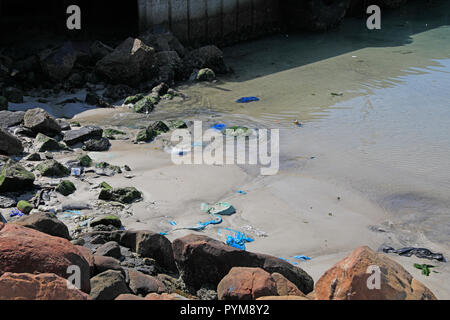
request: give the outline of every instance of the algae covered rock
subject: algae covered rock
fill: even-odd
[[[136,95],[127,97],[124,102],[124,104],[134,104],[138,102],[145,97],[144,96],[143,94],[138,94]]]
[[[58,151],[64,148],[64,146],[63,146],[54,139],[47,136],[41,133],[37,133],[39,134],[36,137],[35,142],[36,150],[39,152],[54,151]]]
[[[65,196],[67,196],[75,192],[76,190],[76,188],[74,184],[70,181],[66,180],[62,180],[58,185],[56,188],[56,191]]]
[[[32,189],[34,185],[35,175],[27,170],[22,166],[12,160],[8,160],[2,168],[0,172],[0,192],[10,192],[30,190]]]
[[[79,161],[80,165],[85,167],[89,167],[91,166],[93,162],[91,158],[87,155],[80,155],[77,160]]]
[[[196,78],[197,81],[211,81],[215,80],[216,76],[215,72],[211,69],[209,68],[205,68],[198,71]]]
[[[103,138],[108,138],[106,139],[114,140],[116,139],[116,135],[125,135],[126,133],[122,131],[115,129],[105,129],[103,132]]]
[[[152,140],[159,135],[166,132],[170,131],[170,129],[164,122],[160,121],[156,121],[150,125],[145,129],[140,130],[137,135],[136,137],[136,141],[139,142],[141,141],[148,142]]]
[[[36,170],[40,172],[42,176],[51,177],[62,177],[66,176],[70,174],[70,170],[66,167],[60,163],[55,160],[46,160],[35,167]]]
[[[129,204],[141,199],[142,199],[142,193],[135,188],[133,187],[127,187],[125,188],[102,189],[100,193],[99,198],[101,200],[114,201],[126,204]]]
[[[154,99],[148,95],[137,102],[133,107],[133,111],[137,113],[148,113],[153,111],[154,107]]]
[[[25,214],[29,214],[34,207],[28,201],[22,200],[17,203],[17,209],[18,209]]]

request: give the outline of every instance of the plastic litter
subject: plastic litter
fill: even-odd
[[[420,248],[408,247],[397,249],[397,250],[391,247],[387,246],[382,248],[382,251],[386,253],[395,253],[401,256],[405,256],[410,257],[414,255],[419,258],[423,258],[431,260],[445,261],[443,254],[439,253],[434,253],[428,249],[424,248]]]
[[[219,228],[218,231],[218,235],[226,238],[226,243],[230,246],[237,248],[241,250],[246,250],[245,244],[248,242],[253,242],[254,240],[243,233],[239,231],[228,228]]]
[[[420,270],[422,270],[422,274],[429,277],[430,271],[431,273],[430,268],[435,268],[435,266],[426,264],[414,264],[414,267]]]
[[[221,131],[225,129],[226,127],[226,125],[224,124],[214,124],[214,125],[210,127],[213,129],[217,129],[215,130]]]
[[[235,209],[230,203],[226,202],[219,202],[211,206],[206,203],[202,203],[201,205],[201,209],[203,212],[215,215],[217,214],[220,215],[231,215],[235,213],[236,211]]]
[[[71,168],[71,175],[73,176],[77,176],[77,177],[81,175],[81,168]]]
[[[246,195],[247,193],[245,191],[239,190],[236,192],[239,194]]]
[[[311,260],[311,258],[307,256],[303,255],[296,255],[298,256],[293,256],[293,258],[299,260],[304,261]]]
[[[15,209],[13,209],[10,214],[10,217],[18,216],[20,217],[24,215],[25,214],[20,211],[21,210]]]
[[[81,215],[82,214],[81,211],[77,210],[65,210],[64,212],[71,214]]]
[[[237,100],[236,102],[239,103],[247,103],[251,102],[260,101],[260,99],[256,97],[250,96],[252,97],[243,97]]]
[[[175,226],[178,224],[174,221],[169,221],[170,224],[174,226]]]

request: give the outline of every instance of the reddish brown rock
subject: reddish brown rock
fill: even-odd
[[[76,245],[75,247],[77,248],[88,263],[89,264],[90,272],[90,276],[93,276],[94,274],[94,266],[95,268],[94,260],[94,256],[91,250],[88,248],[81,246]]]
[[[280,300],[284,301],[289,300],[311,300],[304,296],[287,295],[289,296],[270,296],[262,297],[255,300]]]
[[[340,261],[330,269],[320,278],[315,287],[315,294],[316,300],[435,300],[436,298],[432,292],[421,283],[415,279],[399,264],[391,259],[385,254],[372,251],[369,247],[365,246],[356,249],[351,254]],[[367,283],[371,273],[367,273],[369,266],[377,266],[381,272],[380,275],[380,289],[369,289]]]
[[[297,286],[303,293],[307,294],[313,290],[314,282],[312,278],[303,270],[281,259],[268,255],[253,253],[231,247],[224,243],[205,236],[193,234],[177,239],[173,242],[173,253],[182,278],[186,284],[198,290],[205,285],[217,286],[220,281],[226,276],[233,267],[247,267],[260,268],[271,274],[275,272],[279,273]]]
[[[219,300],[254,300],[260,297],[277,295],[277,288],[275,280],[271,276],[270,274],[262,269],[258,268],[234,267],[230,271],[220,282],[217,288],[217,291]]]
[[[182,296],[177,294],[173,294],[163,293],[162,294],[150,293],[144,298],[147,300],[188,300],[188,299]]]
[[[105,256],[99,256],[95,255],[93,256],[94,262],[94,274],[96,275],[108,270],[124,271],[120,264],[120,261],[114,258]]]
[[[287,279],[282,275],[278,273],[273,273],[271,276],[274,280],[276,284],[277,292],[279,296],[301,296],[305,297],[305,296],[292,282]]]
[[[130,294],[121,294],[114,299],[116,300],[147,300],[144,298],[136,295]]]
[[[85,293],[75,288],[68,288],[67,280],[51,273],[43,273],[38,275],[26,273],[15,273],[5,272],[0,278],[0,300],[90,300],[89,296]]]
[[[81,272],[81,290],[85,292],[90,292],[90,285],[89,281],[90,273],[89,265],[79,250],[71,243],[65,239],[48,235],[41,232],[14,224],[6,224],[0,231],[0,275],[6,272],[21,273],[54,273],[59,276],[65,278],[69,276],[67,272],[69,266],[75,265],[79,267]]]
[[[133,269],[129,269],[129,287],[134,294],[146,295],[150,293],[162,293],[166,291],[165,285],[158,279],[154,277],[147,275]]]

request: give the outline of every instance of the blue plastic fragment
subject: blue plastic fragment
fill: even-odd
[[[247,193],[245,191],[239,190],[236,192],[239,194],[246,195]]]
[[[175,221],[169,221],[170,224],[174,226],[176,226],[177,225]]]
[[[311,258],[307,256],[303,255],[297,255],[299,256],[294,256],[293,258],[304,261],[311,260]]]
[[[240,103],[247,103],[257,101],[261,100],[260,99],[256,97],[244,97],[239,99],[235,102]]]
[[[17,209],[13,209],[10,215],[10,217],[19,216],[20,216],[20,217],[24,215],[21,211]]]
[[[226,127],[226,125],[224,124],[214,124],[214,125],[210,127],[213,129],[215,129],[221,131],[225,129]]]
[[[232,229],[227,228],[223,228],[223,230],[227,230],[233,233],[233,236],[229,235],[226,238],[226,243],[231,246],[237,248],[241,250],[246,250],[245,243],[254,241],[255,240],[247,236],[243,233]],[[220,236],[221,232],[219,228],[218,233]]]

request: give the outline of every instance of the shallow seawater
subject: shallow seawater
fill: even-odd
[[[412,245],[419,234],[446,246],[450,241],[450,36],[449,18],[450,5],[444,1],[434,1],[430,6],[418,2],[401,10],[388,12],[383,17],[382,30],[372,32],[364,28],[363,20],[349,19],[339,29],[325,34],[309,35],[279,35],[225,49],[226,58],[235,71],[234,75],[223,78],[221,82],[211,85],[199,84],[182,88],[190,98],[181,109],[188,115],[190,108],[203,107],[216,115],[216,120],[229,124],[240,124],[281,129],[281,171],[320,178],[357,190],[380,205],[392,218],[397,228],[412,235],[404,240]],[[244,96],[258,96],[261,101],[238,105],[235,100]],[[303,123],[302,128],[294,125],[295,119]]]

